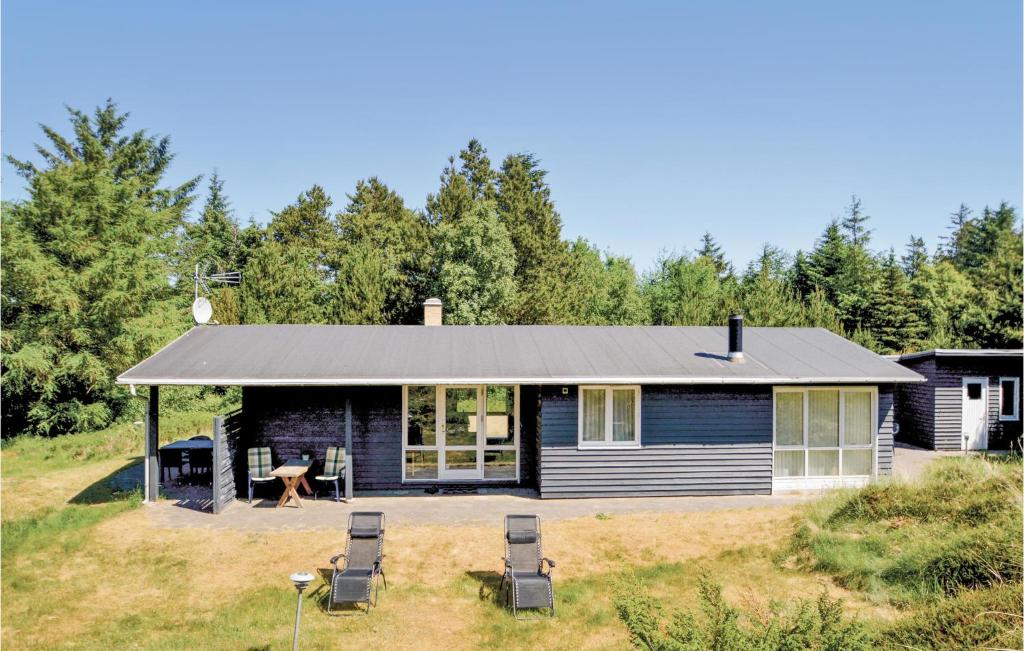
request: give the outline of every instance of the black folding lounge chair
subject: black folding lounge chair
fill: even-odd
[[[327,609],[330,613],[333,606],[348,603],[353,604],[366,603],[366,614],[369,614],[371,606],[376,605],[379,592],[379,582],[383,578],[385,590],[387,585],[382,565],[385,515],[381,512],[352,512],[349,519],[347,552],[332,557],[330,561],[334,567]],[[344,568],[339,568],[338,560],[345,558]]]
[[[526,608],[538,609],[549,608],[551,616],[555,615],[551,571],[555,566],[555,562],[548,558],[542,556],[542,544],[539,517],[535,515],[507,515],[505,519],[505,534],[506,550],[504,574],[499,590],[503,588],[506,592],[506,604],[511,606],[515,618],[520,619],[518,610]]]

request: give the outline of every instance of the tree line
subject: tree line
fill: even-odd
[[[1022,275],[1021,232],[1014,206],[1003,203],[976,213],[962,205],[954,212],[941,246],[929,253],[922,238],[911,235],[904,252],[872,250],[870,218],[855,196],[842,219],[827,224],[811,250],[791,253],[768,243],[745,269],[736,269],[709,232],[691,252],[663,256],[650,271],[639,274],[629,259],[597,248],[586,239],[565,240],[545,172],[535,155],[513,152],[494,165],[482,143],[472,140],[443,167],[437,188],[417,210],[378,177],[364,179],[339,203],[317,184],[271,215],[267,225],[238,223],[220,175],[196,176],[174,187],[164,183],[173,155],[168,138],[125,129],[128,117],[110,100],[91,115],[70,108],[71,134],[42,126],[48,144],[35,147],[40,163],[7,157],[27,183],[27,200],[3,203],[0,309],[4,432],[58,433],[94,429],[124,417],[131,409],[125,390],[112,385],[115,376],[189,328],[193,268],[243,271],[241,286],[213,288],[214,318],[221,323],[411,324],[421,322],[421,302],[430,295],[443,299],[447,324],[596,324],[721,325],[732,312],[742,312],[751,326],[811,326],[828,328],[883,354],[940,347],[1016,347],[1022,343]]]

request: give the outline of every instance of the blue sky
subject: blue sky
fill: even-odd
[[[1005,200],[1020,206],[1022,193],[1021,6],[1017,1],[953,2],[390,3],[128,2],[57,3],[39,0],[5,0],[2,19],[2,150],[31,159],[40,121],[67,131],[63,104],[89,109],[111,97],[132,114],[131,125],[171,136],[176,157],[171,180],[219,169],[239,218],[263,221],[313,183],[324,185],[340,209],[358,179],[377,174],[416,208],[435,187],[446,158],[476,136],[497,162],[509,151],[533,151],[547,169],[566,237],[585,236],[601,248],[630,256],[642,271],[663,251],[692,249],[708,229],[741,266],[767,241],[791,251],[809,248],[830,218],[839,217],[855,192],[872,218],[875,248],[902,247],[911,233],[924,236],[933,249],[949,215],[962,201],[976,209]],[[23,182],[3,163],[3,198],[24,198]]]

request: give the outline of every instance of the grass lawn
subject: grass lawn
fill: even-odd
[[[337,531],[260,534],[210,529],[159,529],[151,523],[138,495],[113,495],[100,481],[139,456],[141,433],[129,426],[52,441],[21,439],[3,448],[2,641],[5,648],[286,648],[291,640],[295,594],[286,577],[297,569],[328,569],[327,559],[344,545],[344,523],[340,517]],[[771,602],[816,597],[823,592],[843,599],[847,611],[878,631],[914,614],[870,585],[836,579],[832,568],[816,568],[792,556],[793,539],[810,518],[804,506],[781,508],[696,513],[623,515],[545,522],[545,552],[559,562],[555,574],[559,616],[555,621],[517,622],[494,600],[503,548],[500,529],[472,526],[447,527],[389,525],[385,549],[389,587],[372,616],[330,617],[317,606],[322,592],[307,591],[302,630],[303,648],[336,648],[343,645],[419,649],[503,648],[610,649],[631,648],[627,630],[617,615],[613,594],[619,579],[639,577],[655,599],[676,609],[691,609],[697,602],[696,585],[702,567],[724,586],[727,600],[755,613]],[[170,436],[191,434],[209,418],[164,420],[161,428]]]

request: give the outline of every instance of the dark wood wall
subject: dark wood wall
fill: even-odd
[[[307,451],[322,464],[327,446],[344,446],[345,400],[351,399],[353,424],[353,484],[355,490],[421,489],[431,485],[421,482],[402,484],[401,387],[245,387],[243,391],[242,409],[244,416],[243,433],[236,464],[241,467],[239,492],[246,490],[246,449],[260,445],[271,446],[275,465]],[[535,387],[521,387],[520,482],[499,483],[486,481],[487,486],[516,485],[531,487],[535,485],[535,452],[537,396]]]
[[[1022,359],[1018,357],[958,357],[931,357],[907,360],[899,363],[925,376],[928,383],[911,386],[902,384],[897,391],[897,408],[901,430],[900,439],[920,446],[942,450],[960,450],[962,433],[962,397],[964,377],[988,377],[988,428],[990,449],[1007,449],[1011,442],[1022,435],[1021,421],[999,421],[1000,394],[999,377],[1022,377]],[[1019,403],[1018,412],[1023,413]]]

